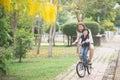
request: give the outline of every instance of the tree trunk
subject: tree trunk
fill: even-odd
[[[1,10],[2,14],[1,13],[0,19],[4,17],[4,8],[2,6]]]
[[[71,38],[70,43],[70,47],[72,44],[72,36],[70,36]]]
[[[13,20],[11,17],[11,21],[13,33],[13,40],[14,38],[13,43],[13,44],[15,48],[16,41],[15,40],[16,36],[16,32],[18,21],[18,14],[17,16],[18,12],[19,11],[15,10],[13,12]]]
[[[81,21],[79,15],[78,10],[75,11],[75,12],[78,23],[79,22]]]
[[[52,31],[53,27],[51,25],[49,36],[49,46],[48,53],[48,57],[52,57],[52,41],[53,43],[52,35]]]
[[[75,8],[75,12],[78,23],[79,22],[83,21],[85,17],[85,14],[83,13],[81,13],[82,15],[80,18],[79,13],[80,15],[79,10],[80,12],[79,5],[78,8]],[[84,0],[79,0],[78,4],[81,5]]]
[[[70,42],[69,41],[69,36],[67,36],[68,42],[68,47]]]
[[[42,25],[41,28],[39,30],[39,34],[38,41],[38,45],[37,54],[41,53],[40,52],[41,39],[42,35]]]
[[[55,35],[56,29],[56,25],[54,25],[53,34],[53,44],[55,47]]]
[[[11,24],[13,32],[15,33],[15,32],[17,28],[17,20],[18,22],[17,10],[14,10],[13,13],[13,15],[10,19]]]
[[[49,46],[48,53],[48,57],[52,57],[52,52],[53,42],[53,38],[55,34],[55,25],[51,25],[50,29],[49,38]]]
[[[56,32],[55,27],[56,21],[53,25],[52,23],[49,34],[49,46],[48,53],[48,57],[52,57],[52,50],[53,44],[53,40],[55,36],[55,30]],[[51,1],[54,5],[54,0],[50,0],[50,3]],[[57,13],[56,16],[57,18]],[[59,1],[60,0],[58,0],[58,1]],[[58,5],[57,6],[58,8]],[[58,9],[57,8],[57,10],[58,10]],[[56,18],[56,20],[57,20],[57,19]]]
[[[19,63],[21,63],[22,55],[20,55],[19,59]]]
[[[32,24],[32,33],[34,36],[34,29],[36,28],[34,28],[36,20],[35,22],[35,18],[34,17]]]
[[[13,13],[10,19],[11,24],[13,32],[13,43],[14,49],[16,46],[16,42],[17,44],[16,39],[16,32],[18,24],[18,15],[19,11],[14,9]],[[21,62],[22,55],[20,55],[19,58],[19,62]]]

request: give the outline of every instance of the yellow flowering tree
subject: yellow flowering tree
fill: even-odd
[[[51,24],[55,23],[56,19],[56,13],[57,11],[56,6],[49,2],[45,2],[47,3],[44,3],[41,5],[40,12],[41,19],[42,17],[43,19],[47,24]]]
[[[55,31],[55,26],[57,14],[57,12],[58,2],[60,1],[56,0],[42,0],[44,1],[36,0],[0,0],[0,6],[2,10],[2,15],[0,15],[1,18],[4,14],[5,13],[11,13],[9,14],[13,17],[10,18],[10,22],[12,23],[12,28],[14,32],[14,35],[18,25],[18,19],[21,18],[25,18],[23,17],[27,14],[31,17],[35,18],[37,14],[38,15],[39,15],[42,20],[45,21],[46,24],[51,26],[50,33],[50,46],[52,46],[53,38]],[[52,51],[49,52],[52,53]]]
[[[55,33],[55,25],[56,21],[57,13],[58,0],[47,0],[41,1],[41,2],[37,0],[33,1],[34,0],[28,0],[28,5],[29,3],[28,7],[29,5],[28,9],[30,9],[28,11],[29,15],[36,17],[34,16],[39,14],[40,18],[48,25],[49,25],[51,29],[50,28],[50,33],[49,36],[50,34],[49,41],[50,46],[49,44],[48,56],[51,57],[52,55],[52,44]],[[39,37],[38,48],[37,53],[39,54],[40,43],[41,39],[41,35]],[[40,32],[41,34],[41,29],[40,28]]]
[[[48,53],[48,57],[52,57],[52,49],[53,41],[55,34],[55,26],[57,14],[58,2],[58,0],[52,0],[50,1],[45,1],[42,5],[41,3],[40,10],[40,16],[46,23],[46,24],[50,25],[49,39],[49,44]]]
[[[0,18],[4,18],[3,17],[5,14],[5,12],[10,12],[12,10],[11,7],[11,0],[0,0],[0,5],[1,13]]]

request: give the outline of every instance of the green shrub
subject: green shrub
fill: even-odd
[[[73,36],[76,36],[76,28],[77,24],[75,23],[70,23],[63,25],[63,33],[67,35],[68,39],[68,46],[72,45],[73,40],[72,42],[73,39]],[[71,39],[68,38],[71,37]]]
[[[100,25],[96,22],[85,22],[86,27],[90,29],[92,33],[93,36],[97,35],[100,31]]]
[[[68,36],[76,36],[76,28],[77,24],[75,23],[68,23],[64,25],[63,26],[63,33],[67,35]]]
[[[12,54],[11,56],[11,52],[10,48],[6,49],[2,48],[0,50],[0,76],[5,75],[8,73],[8,62],[11,58]]]
[[[8,74],[7,73],[7,68],[6,63],[6,59],[5,55],[3,51],[0,51],[0,76]]]
[[[115,29],[114,25],[115,27],[114,23],[113,23],[109,21],[104,21],[102,24],[102,28],[103,26],[105,30],[108,31],[114,31],[114,27]]]
[[[100,27],[100,34],[104,34],[105,33],[105,29],[102,27]]]
[[[4,47],[2,46],[7,47],[11,44],[12,40],[12,36],[9,34],[12,33],[11,29],[8,23],[7,24],[7,20],[3,19],[0,19],[0,47]]]
[[[23,29],[19,30],[17,30],[16,34],[15,43],[16,41],[14,50],[15,54],[15,57],[19,58],[19,62],[21,62],[21,58],[25,56],[25,52],[26,53],[29,48],[30,50],[30,44],[32,40],[32,35],[28,32]]]

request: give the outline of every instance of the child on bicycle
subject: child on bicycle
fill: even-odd
[[[87,57],[87,54],[89,49],[90,43],[89,34],[89,30],[87,29],[85,29],[81,32],[83,33],[79,40],[78,44],[81,45],[81,49],[82,47],[81,52],[83,61],[90,63],[89,62],[89,61]]]

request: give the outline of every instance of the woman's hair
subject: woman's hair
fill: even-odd
[[[82,25],[83,27],[83,29],[87,29],[85,25],[82,23],[78,23],[76,30],[79,32],[83,32],[78,29],[79,25]]]
[[[89,31],[86,27],[86,29],[83,29],[82,33],[85,31],[87,31],[89,35]]]

